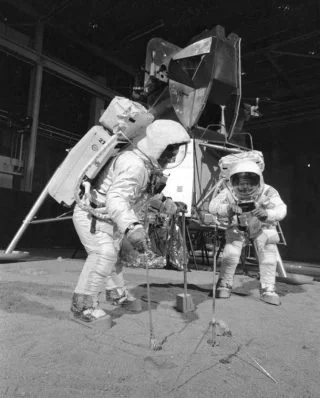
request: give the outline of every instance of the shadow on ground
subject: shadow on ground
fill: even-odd
[[[16,281],[12,282],[0,282],[0,308],[9,313],[17,313],[35,315],[41,316],[47,318],[65,319],[68,315],[65,311],[58,310],[51,304],[53,299],[65,299],[71,297],[71,291],[62,285],[50,285]]]
[[[69,306],[66,302],[70,303],[73,292],[71,288],[59,284],[53,285],[16,281],[12,282],[0,282],[0,308],[9,313],[19,313],[40,316],[46,318],[55,318],[61,320],[66,319],[70,317]],[[164,309],[176,309],[176,296],[184,292],[184,285],[181,283],[176,284],[172,283],[150,283],[151,309],[154,310],[160,307]],[[209,296],[212,284],[200,285],[188,284],[188,292],[191,296],[196,310],[199,305],[204,302],[211,299]],[[258,287],[258,281],[255,279],[243,282],[232,293],[242,296],[250,296]],[[148,311],[147,284],[140,284],[131,290],[134,296],[141,299],[142,309],[140,313]],[[284,296],[290,293],[296,294],[304,292],[303,286],[299,285],[290,285],[283,283],[277,283],[277,290],[280,296]],[[102,293],[100,302],[102,307],[114,319],[119,318],[128,312],[123,308],[116,307],[113,309],[105,308],[105,299]],[[198,319],[198,313],[196,311],[185,313],[179,313],[185,322],[191,322]],[[56,308],[58,307],[66,308],[66,311]]]
[[[234,289],[233,288],[233,293],[240,296],[248,296],[250,295],[259,288],[259,282],[256,278],[248,281],[241,283],[242,284]],[[303,287],[303,285],[292,285],[284,283],[277,282],[276,285],[276,290],[280,297],[281,296],[285,296],[290,293],[290,294],[294,293],[295,294],[302,293],[305,291]]]
[[[15,281],[11,282],[0,282],[0,308],[8,313],[12,313],[25,314],[39,316],[46,318],[54,318],[62,320],[70,317],[69,306],[66,302],[71,302],[71,298],[73,293],[72,289],[64,285],[57,284],[53,285]],[[175,302],[177,294],[183,293],[183,284],[173,284],[169,283],[161,284],[154,283],[150,285],[151,299],[151,306],[152,310],[156,310],[159,306],[165,309],[175,309]],[[195,307],[204,301],[209,299],[208,294],[209,288],[190,284],[188,287],[188,291],[192,296]],[[147,296],[147,284],[141,284],[132,289],[132,292],[136,297],[141,299],[142,307],[142,312],[148,311]],[[113,319],[119,318],[127,312],[125,309],[116,307],[110,310],[106,307],[103,295],[102,293],[100,299],[100,304]],[[181,313],[181,317],[188,322],[198,318],[196,312],[185,314]],[[59,308],[69,308],[65,312]]]

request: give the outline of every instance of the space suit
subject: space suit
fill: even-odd
[[[260,277],[260,299],[270,304],[279,305],[281,300],[275,290],[275,281],[277,261],[276,245],[279,241],[279,236],[275,224],[286,216],[287,208],[276,189],[264,183],[262,172],[259,166],[253,160],[243,160],[231,166],[229,176],[230,180],[225,188],[215,197],[210,201],[209,210],[215,216],[227,219],[227,226],[225,236],[226,243],[223,252],[219,278],[216,288],[216,298],[230,298],[234,274],[240,258],[243,246],[252,240],[259,261]]]
[[[123,283],[122,266],[119,256],[120,246],[124,236],[137,251],[144,252],[146,245],[146,232],[141,222],[145,213],[145,207],[148,200],[154,193],[151,188],[155,175],[174,159],[177,154],[179,146],[190,141],[188,133],[179,123],[169,120],[156,120],[149,125],[134,139],[132,147],[123,151],[106,165],[101,171],[92,187],[91,194],[92,207],[105,208],[107,217],[100,219],[94,217],[80,206],[76,205],[73,216],[73,220],[76,231],[88,255],[73,295],[71,309],[75,317],[87,322],[99,319],[106,315],[104,311],[98,307],[98,295],[105,287],[105,278],[111,274],[120,275],[117,285],[121,287]]]

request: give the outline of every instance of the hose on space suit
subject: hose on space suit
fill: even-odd
[[[119,136],[115,134],[105,146],[101,147],[94,158],[89,161],[83,169],[79,176],[74,192],[74,196],[76,202],[80,208],[86,211],[95,217],[100,219],[105,220],[109,219],[106,209],[106,207],[97,208],[93,208],[90,203],[91,195],[90,196],[91,182],[87,179],[86,175],[89,169],[95,164],[100,157],[110,159],[114,150],[116,146],[119,142]],[[81,186],[84,188],[84,193],[81,187]]]
[[[107,213],[107,207],[100,207],[96,208],[91,205],[91,196],[90,192],[91,188],[91,182],[86,176],[87,172],[93,165],[97,165],[100,158],[100,163],[105,159],[103,166],[107,163],[110,158],[115,156],[116,154],[113,153],[120,142],[129,144],[133,145],[132,140],[123,133],[121,129],[117,129],[117,130],[111,138],[107,143],[107,144],[100,148],[95,157],[89,161],[83,169],[79,176],[74,192],[75,200],[79,207],[89,213],[93,216],[101,220],[106,220],[110,219]],[[138,148],[137,148],[149,161],[150,165],[154,168],[153,172],[157,172],[157,170],[150,158]],[[125,141],[120,141],[120,135],[122,135]]]

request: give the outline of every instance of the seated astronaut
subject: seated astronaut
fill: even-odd
[[[209,205],[209,211],[218,218],[227,218],[227,225],[225,236],[226,243],[223,252],[220,273],[216,288],[216,298],[230,298],[235,271],[238,264],[243,246],[250,240],[253,242],[259,263],[260,275],[260,299],[269,304],[280,305],[280,299],[275,290],[275,283],[277,260],[277,245],[279,238],[275,223],[282,220],[286,215],[287,208],[276,189],[264,183],[261,169],[254,160],[244,159],[230,166],[230,180],[225,188],[215,197],[211,201]]]

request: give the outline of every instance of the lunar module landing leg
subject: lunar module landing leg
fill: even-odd
[[[36,224],[50,222],[67,220],[72,218],[72,215],[68,216],[69,212],[63,214],[56,218],[50,218],[38,220],[34,220],[35,216],[48,195],[48,189],[53,179],[50,180],[39,196],[38,198],[23,221],[21,226],[13,238],[4,252],[0,252],[0,262],[12,262],[26,258],[30,253],[26,251],[16,251],[15,249],[18,243],[26,230],[30,224]]]

